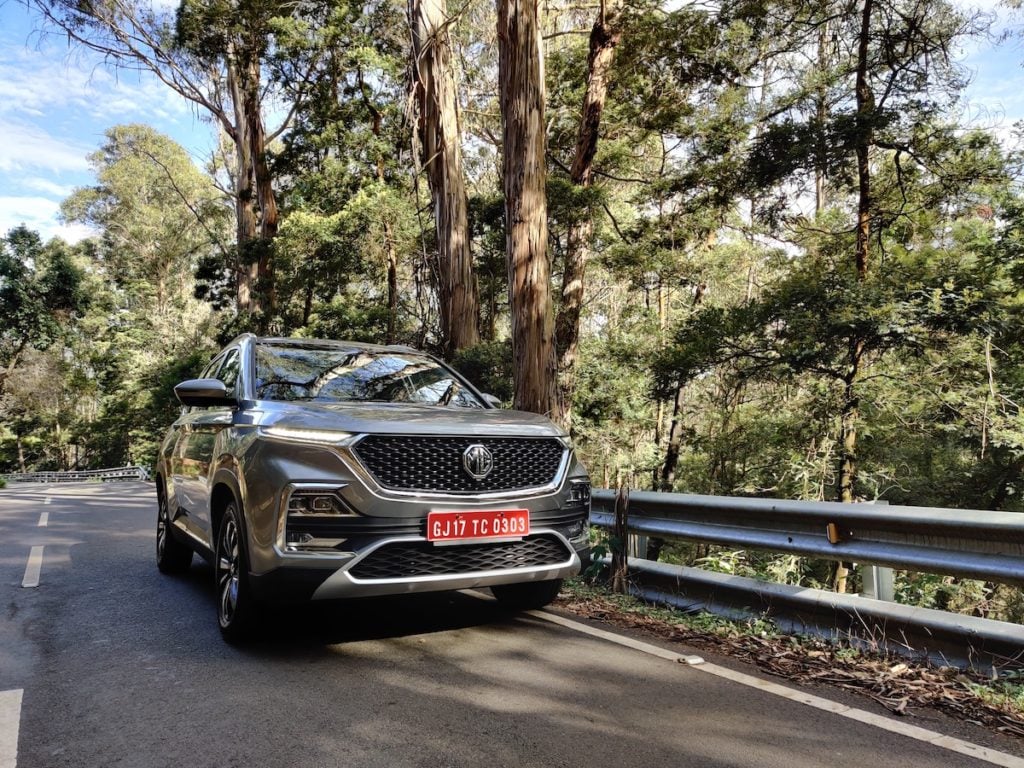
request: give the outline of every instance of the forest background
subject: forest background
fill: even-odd
[[[187,0],[173,9],[134,0],[28,0],[41,28],[102,56],[113,71],[146,70],[194,106],[220,138],[204,164],[149,125],[113,125],[89,160],[97,183],[76,189],[62,204],[62,216],[93,234],[73,244],[16,226],[0,242],[0,472],[151,464],[161,435],[179,409],[170,391],[239,331],[411,344],[437,353],[509,405],[547,413],[569,429],[597,485],[707,493],[1024,511],[1024,291],[1024,199],[1017,141],[971,120],[961,98],[968,78],[955,53],[965,44],[993,44],[990,15],[938,0],[741,0],[727,4],[601,0],[598,4],[413,0],[408,1]],[[901,600],[1022,621],[1024,595],[995,585],[916,575],[900,580]],[[672,546],[661,556],[801,584],[827,584],[835,575],[814,560]]]

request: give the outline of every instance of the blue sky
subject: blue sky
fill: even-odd
[[[190,105],[150,75],[142,76],[130,72],[112,73],[96,56],[81,52],[58,35],[39,36],[36,17],[19,1],[0,0],[0,234],[23,222],[48,237],[56,234],[75,241],[88,233],[82,226],[61,224],[57,215],[60,202],[76,187],[94,183],[86,157],[101,145],[105,129],[118,124],[135,122],[148,123],[181,143],[199,164],[206,159],[215,140],[210,125],[198,119]]]
[[[93,183],[86,156],[100,147],[105,129],[121,123],[144,122],[167,134],[183,145],[200,165],[207,158],[215,140],[211,126],[198,118],[191,106],[150,75],[113,74],[96,56],[79,51],[58,35],[39,36],[36,16],[19,0],[0,0],[0,234],[22,222],[48,236],[59,235],[73,241],[88,234],[83,227],[59,222],[59,202],[76,187]],[[973,81],[966,94],[965,113],[977,123],[992,128],[1008,139],[1014,122],[1024,119],[1024,46],[1012,39],[999,46],[977,42],[961,53],[963,62],[973,74]],[[1008,12],[996,6],[996,0],[983,0],[981,7],[998,15],[997,30],[1022,21],[1009,21]]]

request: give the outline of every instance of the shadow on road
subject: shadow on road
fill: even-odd
[[[259,627],[252,640],[240,648],[247,653],[269,656],[285,655],[294,656],[297,652],[312,653],[330,646],[363,641],[416,636],[489,625],[511,625],[516,614],[494,601],[458,592],[439,592],[395,596],[312,602],[288,606],[277,605],[264,607]],[[212,566],[197,560],[188,573],[178,578],[194,595],[192,609],[215,628],[215,594]]]

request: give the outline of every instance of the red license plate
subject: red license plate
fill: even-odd
[[[428,513],[427,522],[427,540],[432,541],[448,541],[470,539],[521,538],[529,534],[529,511],[524,509],[515,510],[483,511],[441,511]]]

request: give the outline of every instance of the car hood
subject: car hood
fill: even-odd
[[[260,403],[262,416],[259,420],[263,425],[275,425],[296,428],[337,430],[354,433],[440,435],[503,436],[534,437],[562,436],[566,434],[545,416],[521,411],[492,409],[471,409],[417,405],[401,403],[270,403],[265,401]]]

